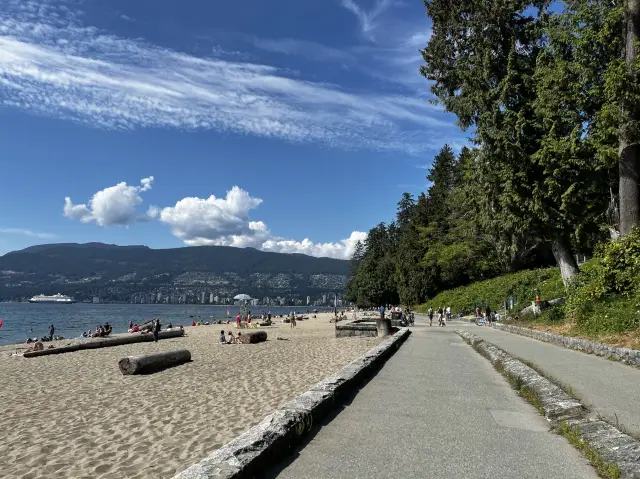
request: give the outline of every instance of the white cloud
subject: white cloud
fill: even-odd
[[[218,198],[213,195],[206,199],[190,197],[178,201],[174,207],[163,208],[160,213],[160,220],[170,226],[174,235],[188,245],[217,245],[239,247],[253,247],[267,251],[287,253],[298,253],[321,257],[329,257],[347,259],[351,257],[357,241],[366,239],[366,233],[354,232],[347,238],[334,243],[315,243],[308,239],[300,241],[274,236],[263,221],[252,221],[249,217],[250,211],[262,204],[262,199],[253,197],[247,192],[236,185],[226,193],[225,198]]]
[[[396,2],[393,0],[376,0],[373,9],[366,11],[352,0],[341,0],[342,6],[352,12],[357,17],[361,31],[368,38],[373,39],[373,32],[377,26],[376,19],[385,11]]]
[[[245,236],[253,238],[255,232],[261,229],[251,229],[249,217],[249,211],[262,203],[261,199],[251,197],[248,193],[235,185],[231,190],[228,191],[225,198],[218,198],[213,195],[206,199],[191,197],[184,198],[177,202],[175,206],[163,208],[160,212],[160,221],[170,225],[174,235],[189,245],[231,245],[236,246],[236,241],[242,242]]]
[[[290,71],[266,65],[195,56],[152,45],[142,40],[117,37],[81,23],[81,15],[72,8],[73,2],[57,6],[32,0],[7,0],[0,12],[0,105],[22,109],[45,115],[82,122],[101,128],[122,129],[153,127],[193,130],[203,129],[279,138],[294,142],[315,142],[346,149],[361,148],[417,153],[431,149],[426,142],[406,142],[399,137],[405,132],[453,128],[452,122],[439,119],[427,103],[412,103],[410,97],[344,90],[334,85],[306,81],[293,77]],[[391,2],[381,0],[371,12],[362,14],[368,29],[372,28],[378,16]],[[281,43],[270,47],[286,49]]]
[[[156,219],[170,227],[173,235],[189,246],[211,245],[241,247],[251,247],[274,252],[307,254],[312,256],[348,259],[352,256],[357,241],[366,239],[366,233],[354,231],[349,238],[335,242],[315,243],[308,239],[300,241],[280,237],[273,234],[264,222],[252,220],[249,212],[258,207],[264,200],[252,196],[246,191],[237,186],[232,187],[224,197],[211,196],[207,198],[187,197],[180,200],[174,206],[159,208],[153,205],[149,207],[145,216],[138,216],[137,208],[143,201],[139,194],[151,188],[153,177],[141,179],[141,186],[131,186],[123,182],[95,193],[88,204],[74,205],[69,197],[65,198],[64,213],[66,217],[86,223],[94,221],[100,226],[127,226],[137,221]]]
[[[368,234],[364,232],[353,231],[349,238],[341,240],[337,242],[321,243],[313,243],[310,239],[305,239],[301,241],[280,239],[270,239],[264,242],[261,247],[264,250],[285,253],[299,253],[319,257],[330,257],[342,259],[350,259],[354,252],[357,241],[364,241]]]
[[[139,193],[148,191],[151,187],[154,178],[152,176],[141,180],[141,186],[128,185],[125,181],[114,186],[108,187],[94,194],[88,204],[73,204],[70,197],[66,197],[63,212],[65,217],[87,223],[94,221],[101,226],[128,226],[137,221],[149,220],[153,215],[139,216],[136,209],[143,201]]]
[[[14,234],[32,237],[42,239],[53,239],[57,237],[55,234],[47,233],[36,232],[29,229],[19,228],[0,228],[0,233],[7,234]]]
[[[254,46],[262,50],[289,55],[300,55],[318,61],[328,61],[341,62],[347,64],[355,64],[357,60],[356,56],[347,50],[330,47],[314,42],[289,38],[274,39],[253,37],[251,41]]]

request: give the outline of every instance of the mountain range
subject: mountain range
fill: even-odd
[[[134,295],[149,295],[195,297],[213,296],[230,297],[238,293],[245,293],[258,298],[267,296],[316,297],[324,293],[342,292],[346,283],[349,261],[327,258],[318,258],[305,255],[265,252],[250,248],[239,248],[219,246],[204,246],[167,249],[154,249],[144,246],[122,246],[99,243],[62,243],[33,246],[0,256],[0,300],[19,299],[34,295],[59,293],[73,295],[80,300],[96,296],[108,301],[131,301]]]

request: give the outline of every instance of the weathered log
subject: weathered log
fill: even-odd
[[[187,350],[177,350],[175,351],[156,353],[147,355],[131,356],[121,359],[118,364],[119,368],[123,375],[147,374],[159,371],[191,361],[191,353]]]
[[[267,340],[267,331],[247,331],[249,332],[244,332],[236,337],[236,341],[242,344],[252,344],[262,342]]]
[[[35,357],[73,352],[81,350],[102,348],[144,342],[150,342],[154,340],[153,335],[149,333],[145,334],[133,333],[135,334],[125,335],[107,338],[98,338],[93,341],[89,341],[73,345],[57,347],[40,351],[25,352],[23,357]],[[161,331],[159,334],[159,339],[166,339],[180,337],[184,335],[184,331],[179,329],[174,329],[171,331]]]

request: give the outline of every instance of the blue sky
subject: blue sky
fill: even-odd
[[[44,0],[0,0],[0,202],[0,254],[36,243],[97,241],[120,244],[143,244],[158,248],[206,244],[258,247],[269,251],[299,252],[321,256],[348,257],[356,240],[375,224],[392,218],[402,191],[421,192],[425,186],[426,166],[446,141],[457,149],[467,138],[455,125],[455,118],[429,103],[428,83],[417,73],[421,62],[418,51],[428,40],[430,25],[421,0],[327,0],[323,2],[288,0],[229,2],[201,0]]]

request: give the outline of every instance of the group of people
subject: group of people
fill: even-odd
[[[98,325],[95,331],[89,330],[82,333],[82,337],[85,338],[107,337],[112,333],[112,326],[107,322],[103,325]],[[51,327],[53,328],[53,324]]]
[[[219,340],[220,344],[240,344],[241,342],[242,333],[239,331],[237,337],[234,336],[231,330],[229,330],[227,335],[225,338],[225,331],[221,329]]]
[[[446,321],[451,319],[451,307],[440,307],[435,311],[431,308],[428,309],[428,313],[430,325],[431,326],[433,325],[433,321],[434,315],[437,315],[438,326],[446,327]]]
[[[485,324],[486,322],[491,323],[496,321],[495,313],[493,313],[489,305],[487,305],[483,312],[481,307],[477,307],[475,312],[476,320],[476,324],[481,325]]]

